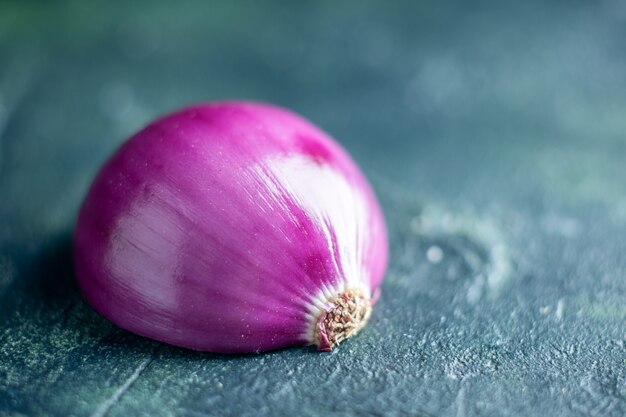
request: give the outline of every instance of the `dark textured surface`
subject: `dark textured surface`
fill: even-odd
[[[175,7],[153,2],[114,6],[112,2],[0,2],[0,415],[75,416],[348,415],[503,416],[624,416],[626,412],[626,12],[623,2],[499,2],[468,5],[464,2],[354,2],[188,3]],[[114,327],[83,303],[74,284],[70,253],[71,231],[79,204],[96,169],[123,139],[157,115],[187,103],[229,97],[265,100],[293,108],[325,128],[347,147],[371,179],[385,208],[391,234],[392,259],[383,292],[368,328],[329,355],[306,348],[285,350],[257,356],[225,357],[182,350],[137,337]]]

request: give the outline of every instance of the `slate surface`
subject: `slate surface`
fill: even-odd
[[[0,9],[0,416],[247,416],[270,415],[333,416],[345,415],[400,416],[624,416],[626,412],[626,8],[622,1],[558,2],[376,2],[366,0],[303,2],[148,2],[1,1]],[[346,146],[371,179],[383,203],[390,228],[392,256],[381,299],[367,329],[329,355],[305,347],[260,355],[231,357],[192,352],[156,343],[119,330],[91,310],[76,293],[70,257],[71,231],[78,206],[96,169],[124,138],[158,115],[191,102],[236,97],[276,102],[304,114],[330,132]]]

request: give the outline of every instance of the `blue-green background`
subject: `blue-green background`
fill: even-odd
[[[5,416],[421,416],[625,416],[626,412],[626,3],[619,1],[278,1],[218,2],[14,1],[0,0],[0,415]],[[327,130],[348,149],[371,180],[384,207],[390,231],[391,260],[382,295],[368,327],[329,355],[301,347],[262,355],[231,357],[198,353],[163,345],[120,330],[95,313],[78,295],[71,264],[71,232],[79,205],[97,168],[123,140],[156,116],[193,102],[226,98],[243,98],[273,102],[294,109]]]

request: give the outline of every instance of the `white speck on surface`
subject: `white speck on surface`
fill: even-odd
[[[539,308],[539,312],[541,315],[545,315],[549,313],[551,311],[551,307],[549,306],[544,306]]]
[[[430,246],[426,252],[426,256],[429,262],[433,264],[438,264],[443,260],[444,254],[442,250],[439,246]]]

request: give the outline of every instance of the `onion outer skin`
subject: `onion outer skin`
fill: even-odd
[[[266,104],[246,102],[223,102],[194,105],[157,120],[125,142],[98,173],[80,210],[75,232],[74,259],[77,278],[82,294],[97,311],[122,328],[164,342],[196,350],[224,353],[258,352],[298,345],[316,344],[320,350],[330,350],[335,343],[322,343],[325,334],[324,319],[338,306],[333,302],[342,294],[361,294],[366,305],[379,287],[385,273],[388,254],[387,234],[382,212],[370,185],[350,157],[332,138],[306,120],[286,110]],[[362,327],[369,316],[369,309],[358,314],[365,319],[347,337]]]

